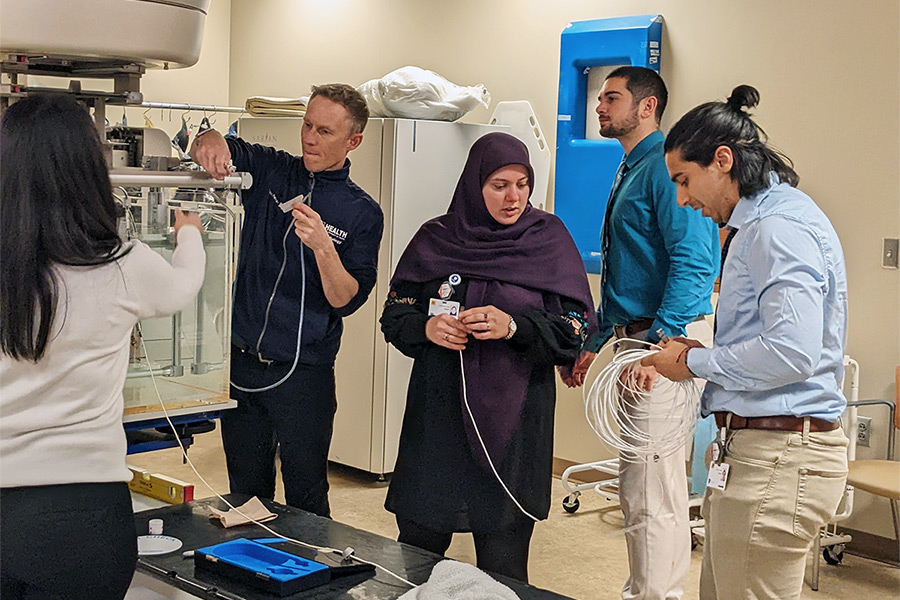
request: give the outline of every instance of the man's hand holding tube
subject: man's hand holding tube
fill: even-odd
[[[218,131],[209,130],[200,135],[196,135],[189,152],[192,159],[209,173],[214,179],[222,180],[231,173],[231,152],[224,138]]]
[[[641,366],[653,366],[657,372],[672,381],[679,381],[696,377],[689,369],[687,363],[687,356],[690,349],[704,346],[699,341],[685,338],[677,337],[666,343],[661,343],[662,350],[641,360]]]

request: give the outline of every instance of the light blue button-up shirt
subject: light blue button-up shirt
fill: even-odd
[[[638,143],[624,159],[628,168],[615,194],[610,220],[608,252],[603,258],[607,274],[598,313],[600,331],[585,343],[585,349],[594,352],[611,336],[613,327],[645,319],[654,319],[647,339],[658,341],[656,331],[661,328],[670,337],[685,335],[685,325],[712,311],[710,298],[719,269],[720,255],[718,231],[713,221],[696,211],[676,205],[676,187],[669,177],[664,158],[664,134],[656,130]]]
[[[740,229],[733,238],[723,270],[717,313],[717,327],[713,349],[692,349],[688,355],[688,367],[699,377],[708,380],[702,398],[703,413],[726,411],[745,417],[795,415],[836,421],[847,404],[841,390],[847,319],[847,279],[842,249],[837,235],[828,218],[809,196],[771,175],[772,185],[751,197],[740,199],[727,225]]]

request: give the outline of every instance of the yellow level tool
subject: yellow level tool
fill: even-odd
[[[194,497],[194,486],[174,478],[159,474],[155,474],[143,469],[128,465],[134,476],[128,484],[132,491],[157,499],[174,504],[178,504],[192,501]]]

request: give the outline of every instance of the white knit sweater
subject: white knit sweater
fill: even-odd
[[[124,481],[131,478],[125,462],[126,442],[123,426],[123,388],[127,369],[132,328],[139,319],[169,315],[186,306],[196,295],[204,281],[205,255],[199,230],[192,225],[180,228],[171,264],[143,243],[133,241],[131,251],[120,260],[97,267],[57,267],[59,299],[47,351],[38,364],[0,354],[0,487]]]

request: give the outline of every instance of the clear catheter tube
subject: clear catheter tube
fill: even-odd
[[[586,420],[604,444],[620,452],[625,459],[635,462],[652,460],[668,456],[683,448],[692,435],[699,415],[700,387],[694,379],[674,382],[659,376],[654,385],[654,393],[638,388],[632,368],[640,364],[642,359],[659,351],[660,347],[642,340],[620,339],[615,343],[629,343],[647,346],[624,350],[615,354],[589,387],[585,386],[583,393]]]

